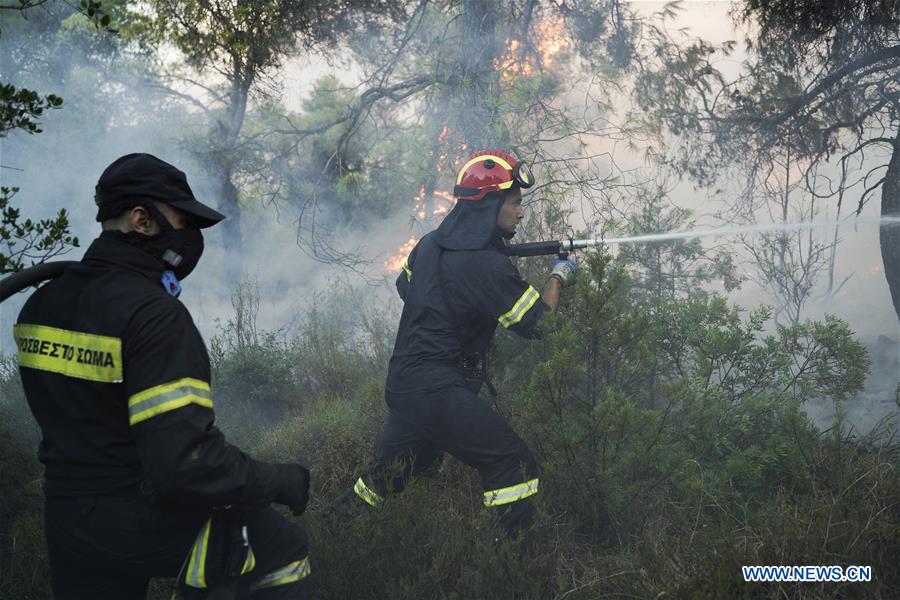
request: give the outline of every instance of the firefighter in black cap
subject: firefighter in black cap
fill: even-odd
[[[130,154],[115,161],[104,171],[96,187],[97,219],[104,229],[79,262],[30,296],[14,328],[21,376],[26,397],[43,433],[38,455],[45,468],[45,526],[54,596],[58,599],[144,599],[150,577],[176,577],[185,598],[204,598],[214,590],[255,598],[301,598],[309,568],[306,533],[268,506],[277,502],[300,514],[308,502],[309,472],[300,464],[269,464],[256,461],[225,441],[223,434],[215,427],[208,355],[202,339],[184,305],[177,299],[183,280],[191,273],[203,253],[202,231],[225,217],[195,199],[183,172],[150,154]]]
[[[572,281],[576,265],[570,260],[557,260],[542,294],[526,282],[504,252],[505,240],[513,237],[518,221],[523,218],[521,189],[530,187],[535,183],[526,165],[503,151],[481,151],[472,155],[459,172],[454,193],[459,202],[436,230],[424,236],[404,263],[396,284],[404,305],[387,378],[386,401],[390,411],[388,421],[375,445],[375,465],[329,508],[335,513],[352,514],[351,505],[359,501],[376,508],[388,493],[402,491],[406,478],[430,465],[445,451],[480,471],[484,506],[497,510],[502,528],[511,533],[527,525],[533,513],[530,497],[539,491],[538,467],[530,451],[505,420],[477,395],[485,379],[485,353],[498,325],[527,338],[535,337],[535,326],[545,312],[557,309],[561,287]]]

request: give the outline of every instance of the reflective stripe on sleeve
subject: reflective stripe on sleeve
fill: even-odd
[[[406,274],[407,280],[409,282],[411,282],[412,275],[412,271],[408,264],[408,259],[404,259],[401,265],[403,270]]]
[[[354,487],[354,492],[364,501],[371,506],[376,507],[384,500],[378,493],[367,486],[360,476]]]
[[[128,404],[130,425],[134,425],[150,418],[191,404],[195,404],[209,408],[213,408],[209,383],[193,378],[183,378],[178,380],[149,388],[129,397]]]
[[[508,328],[520,322],[524,316],[535,304],[540,296],[536,289],[530,285],[510,310],[499,317],[498,321],[504,328]]]
[[[299,581],[309,575],[311,571],[308,556],[301,560],[295,561],[273,571],[256,582],[252,587],[253,592],[260,589],[290,584]]]
[[[523,483],[501,489],[484,492],[484,506],[498,506],[521,500],[537,493],[539,480],[536,478]]]
[[[202,528],[193,546],[185,576],[185,583],[189,586],[195,588],[206,588],[207,584],[205,574],[205,565],[211,528],[211,519],[208,519]]]
[[[122,346],[121,339],[115,337],[90,334],[41,325],[17,324],[14,328],[14,335],[18,350],[18,362],[20,366],[56,373],[70,377],[100,382],[117,383],[123,381],[122,368]]]

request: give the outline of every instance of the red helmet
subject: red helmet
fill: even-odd
[[[454,189],[454,196],[462,200],[478,201],[483,199],[488,193],[509,189],[515,184],[522,188],[530,188],[534,183],[534,179],[526,164],[503,151],[497,150],[484,150],[473,153],[459,171]]]

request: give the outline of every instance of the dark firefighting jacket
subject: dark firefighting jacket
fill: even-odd
[[[481,250],[453,250],[444,248],[435,241],[435,231],[422,238],[403,265],[403,271],[397,279],[397,288],[404,304],[387,379],[387,391],[400,393],[434,390],[453,385],[465,385],[467,377],[462,362],[466,356],[478,356],[483,359],[498,325],[527,338],[534,337],[536,324],[548,307],[540,298],[539,292],[525,281],[503,250],[503,240],[497,235]]]
[[[38,457],[45,466],[45,491],[48,496],[102,494],[139,486],[150,486],[162,502],[191,506],[260,505],[272,501],[280,488],[276,466],[257,462],[227,442],[214,423],[213,399],[210,386],[210,364],[204,343],[185,306],[165,290],[162,283],[163,266],[158,260],[123,240],[117,233],[105,232],[89,248],[81,262],[35,292],[26,303],[14,328],[21,376],[28,403],[43,432]]]

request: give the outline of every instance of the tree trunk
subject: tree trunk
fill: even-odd
[[[494,147],[501,142],[496,132],[500,124],[493,106],[497,92],[497,76],[494,65],[498,50],[495,32],[498,6],[482,0],[463,0],[460,24],[462,28],[462,45],[460,49],[458,69],[462,80],[457,98],[457,105],[453,115],[458,135],[471,151]]]
[[[226,245],[230,254],[236,258],[242,256],[243,244],[241,225],[241,213],[239,205],[239,193],[233,182],[232,166],[229,162],[217,165],[219,169],[220,199],[220,205],[227,218],[222,222],[222,227]]]
[[[895,312],[900,320],[900,226],[895,223],[882,223],[880,230],[880,244],[883,261],[884,271],[889,287]],[[882,188],[881,213],[882,218],[887,217],[900,218],[900,129],[898,131],[893,144],[893,151]]]
[[[243,268],[243,242],[238,190],[234,182],[234,170],[236,159],[234,152],[245,119],[248,93],[250,85],[242,75],[234,74],[225,118],[217,123],[217,140],[212,159],[220,186],[220,203],[221,211],[227,217],[222,226],[226,245],[232,258],[229,262],[230,276],[239,276]],[[236,62],[235,69],[240,74],[241,65]]]

